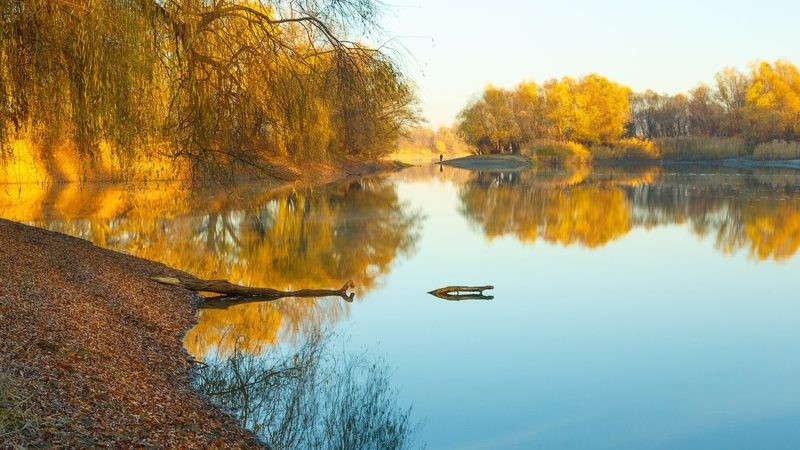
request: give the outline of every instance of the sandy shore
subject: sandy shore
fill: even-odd
[[[443,161],[443,165],[469,170],[510,171],[524,170],[531,167],[531,160],[517,155],[505,155],[479,155],[469,156]]]
[[[86,241],[0,219],[0,376],[7,385],[0,411],[9,420],[11,433],[0,438],[0,447],[14,443],[32,447],[76,447],[257,448],[258,444],[251,434],[241,429],[229,418],[216,410],[190,388],[189,375],[192,364],[183,348],[181,337],[193,322],[193,294],[149,281],[147,277],[175,275],[179,272],[160,264],[99,248]],[[15,402],[24,402],[25,407],[15,411]]]

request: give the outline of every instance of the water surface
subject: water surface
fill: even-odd
[[[278,288],[338,287],[349,278],[357,284],[357,300],[350,305],[339,299],[293,299],[200,311],[197,326],[186,335],[185,346],[196,357],[219,362],[235,354],[272,355],[300,346],[320,326],[345,337],[333,347],[379,355],[392,371],[390,379],[400,405],[413,404],[412,418],[423,422],[415,441],[432,449],[557,448],[800,448],[800,333],[797,282],[800,271],[800,172],[789,170],[744,170],[697,168],[614,168],[541,170],[509,173],[480,173],[425,167],[316,188],[296,187],[267,192],[257,187],[200,194],[177,187],[151,186],[132,190],[106,186],[67,187],[7,187],[0,198],[4,216],[83,237],[105,246],[163,262],[203,277]],[[426,294],[428,290],[452,284],[495,284],[494,301],[448,302]]]

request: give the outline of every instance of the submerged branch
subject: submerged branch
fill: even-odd
[[[355,293],[348,293],[348,290],[356,287],[352,281],[348,281],[339,290],[319,289],[305,289],[294,291],[284,291],[267,288],[258,288],[236,285],[224,280],[204,280],[197,278],[160,277],[150,277],[154,281],[163,284],[180,287],[197,292],[206,292],[222,294],[222,296],[209,299],[203,304],[202,308],[223,309],[236,304],[258,301],[270,301],[290,297],[321,297],[338,296],[348,302],[353,302]]]

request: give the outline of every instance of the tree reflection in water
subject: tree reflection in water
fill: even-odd
[[[396,392],[390,385],[389,367],[382,361],[371,357],[366,353],[354,355],[335,352],[331,341],[335,335],[315,331],[300,345],[287,352],[273,351],[261,356],[256,356],[237,350],[228,358],[212,361],[205,367],[198,370],[195,380],[196,387],[224,409],[230,410],[246,427],[254,431],[275,449],[366,449],[385,450],[408,448],[412,445],[417,426],[411,422],[411,408],[400,407]]]
[[[618,167],[589,170],[584,168],[506,173],[475,173],[460,189],[460,212],[489,238],[512,235],[523,242],[543,241],[565,245],[579,244],[591,248],[602,246],[625,235],[633,229],[675,224],[687,224],[696,235],[713,237],[717,249],[727,255],[745,250],[754,260],[785,260],[794,256],[800,248],[800,171],[792,170],[701,168],[694,167],[689,170],[669,170],[656,167]]]
[[[525,242],[533,242],[540,238],[550,242],[569,245],[578,243],[590,247],[598,247],[627,233],[631,228],[629,204],[622,189],[614,186],[602,186],[586,183],[591,172],[585,168],[571,169],[561,169],[556,172],[539,172],[531,171],[507,173],[478,173],[460,190],[461,205],[460,212],[480,227],[488,238],[492,238],[510,234]]]
[[[221,241],[233,243],[222,251],[214,252],[229,259],[222,277],[244,284],[286,289],[306,287],[337,287],[347,280],[354,280],[357,289],[356,301],[365,293],[375,288],[398,256],[412,254],[418,236],[419,216],[399,201],[394,184],[377,178],[353,181],[324,188],[290,192],[276,196],[231,221],[235,239],[216,237],[212,239],[219,250]],[[198,324],[185,336],[185,345],[193,356],[200,358],[211,351],[230,355],[235,348],[250,353],[258,353],[267,345],[277,343],[279,331],[290,337],[300,335],[305,328],[334,322],[347,312],[348,305],[339,299],[297,298],[265,303],[240,304],[223,310],[203,310],[198,313]],[[208,235],[224,236],[227,226],[205,222],[198,237],[208,241]],[[249,338],[244,344],[232,338],[245,335]]]
[[[386,177],[376,176],[316,187],[290,187],[277,190],[266,190],[260,185],[237,186],[226,192],[191,191],[175,184],[153,183],[129,186],[102,184],[26,185],[0,190],[0,215],[86,239],[98,245],[159,262],[205,279],[225,279],[241,285],[269,287],[282,290],[305,288],[337,288],[348,280],[354,280],[357,290],[356,301],[377,287],[396,259],[414,252],[419,233],[420,216],[398,197],[396,184]],[[223,310],[206,310],[199,313],[197,326],[186,335],[185,344],[190,354],[199,359],[208,353],[231,354],[236,346],[242,351],[257,353],[282,339],[292,339],[309,326],[334,323],[347,314],[348,306],[341,301],[326,299],[291,299],[269,303],[240,305]],[[235,336],[250,335],[246,344],[236,342]]]

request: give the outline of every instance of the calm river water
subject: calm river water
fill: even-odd
[[[321,328],[334,338],[325,352],[362,355],[388,369],[387,405],[411,406],[414,444],[432,449],[533,449],[800,448],[800,257],[800,171],[654,167],[539,170],[510,173],[476,173],[446,168],[420,167],[393,174],[314,188],[289,188],[267,193],[251,186],[224,193],[195,193],[170,185],[145,185],[132,190],[110,186],[8,187],[0,195],[3,216],[90,239],[100,245],[163,262],[202,277],[277,288],[337,288],[350,278],[357,286],[353,304],[337,298],[292,299],[203,310],[185,340],[187,351],[218,370],[216,381],[205,380],[204,389],[211,392],[234,379],[222,365],[238,354],[256,369],[259,358],[291,375],[291,364],[274,355],[291,355]],[[442,286],[494,284],[494,300],[446,301],[426,293]],[[348,399],[351,410],[360,408],[359,387],[370,375],[362,370],[351,390],[315,407],[315,415]],[[243,420],[275,444],[274,415],[252,412]],[[277,382],[291,399],[293,386]],[[324,366],[348,359],[344,356],[328,359]],[[315,381],[318,390],[333,383]]]

